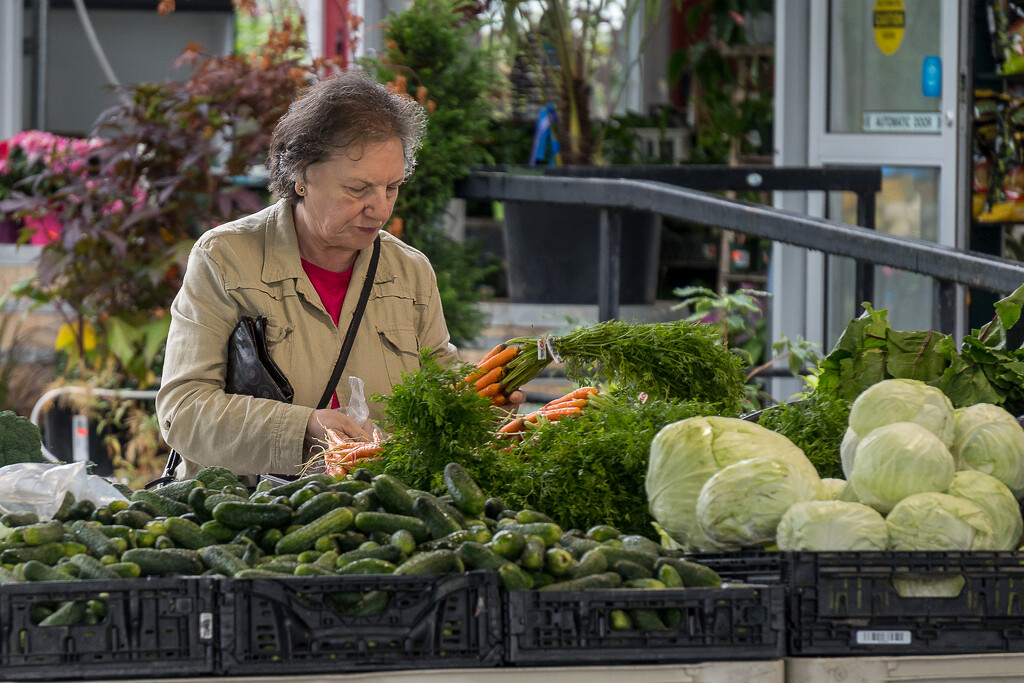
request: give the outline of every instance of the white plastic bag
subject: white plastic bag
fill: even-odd
[[[346,415],[352,419],[369,433],[372,429],[372,425],[368,419],[369,415],[369,409],[365,398],[364,387],[365,385],[362,379],[354,376],[350,376],[350,398],[348,406],[345,408],[338,407],[336,410]]]
[[[42,520],[48,520],[55,514],[68,491],[74,495],[76,501],[89,500],[98,507],[116,500],[128,500],[103,477],[87,474],[85,461],[65,464],[45,463],[21,463],[0,467],[0,513],[17,512],[34,512]]]

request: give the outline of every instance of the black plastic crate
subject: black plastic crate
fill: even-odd
[[[785,579],[785,574],[788,563],[788,554],[776,551],[745,551],[731,553],[699,553],[686,555],[683,559],[703,564],[717,572],[725,582],[738,582],[773,585],[782,583]]]
[[[471,572],[455,575],[387,576],[325,576],[272,579],[226,580],[221,585],[221,674],[296,674],[325,672],[498,666],[502,658],[502,607],[499,576],[494,572]],[[380,609],[375,613],[358,615],[360,598]]]
[[[217,616],[212,578],[165,578],[78,581],[0,585],[0,678],[16,680],[38,680],[201,675],[215,673]],[[41,626],[37,624],[47,610],[67,601],[96,601],[91,607],[103,614],[96,623],[67,626]]]
[[[1024,652],[1024,556],[1016,552],[792,552],[788,568],[788,653],[800,656],[918,655]],[[900,597],[892,577],[909,575],[962,576],[965,582],[957,597]]]
[[[507,593],[507,629],[506,662],[513,665],[645,664],[723,660],[775,659],[784,656],[784,637],[783,588],[779,586],[749,586],[730,588],[631,589],[571,591],[515,591]],[[612,611],[655,610],[662,616],[671,609],[680,612],[678,626],[654,630],[615,630],[612,626]]]

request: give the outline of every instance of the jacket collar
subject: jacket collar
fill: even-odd
[[[265,235],[264,260],[262,270],[262,280],[268,284],[287,279],[302,279],[305,275],[301,263],[291,204],[286,199],[281,199],[272,208],[268,216]]]

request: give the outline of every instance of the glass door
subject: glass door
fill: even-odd
[[[832,0],[810,3],[811,21],[808,153],[810,165],[867,165],[883,167],[883,187],[876,200],[876,229],[891,234],[957,246],[962,240],[958,228],[958,133],[961,123],[957,74],[959,70],[959,11],[957,4],[940,0]],[[891,323],[898,329],[927,329],[941,326],[935,315],[932,279],[886,267],[876,267],[872,306],[888,310]],[[808,287],[823,293],[826,350],[831,347],[851,319],[860,313],[860,301],[854,301],[855,267],[851,259],[824,257],[820,277],[808,273]],[[856,209],[851,197],[837,195],[818,199],[811,211],[855,225]]]

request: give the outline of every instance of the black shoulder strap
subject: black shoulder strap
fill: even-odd
[[[373,244],[373,250],[361,293],[338,358],[327,386],[318,404],[318,409],[328,408],[344,369],[353,344],[355,336],[365,309],[374,280],[379,259],[381,240],[379,234]]]

